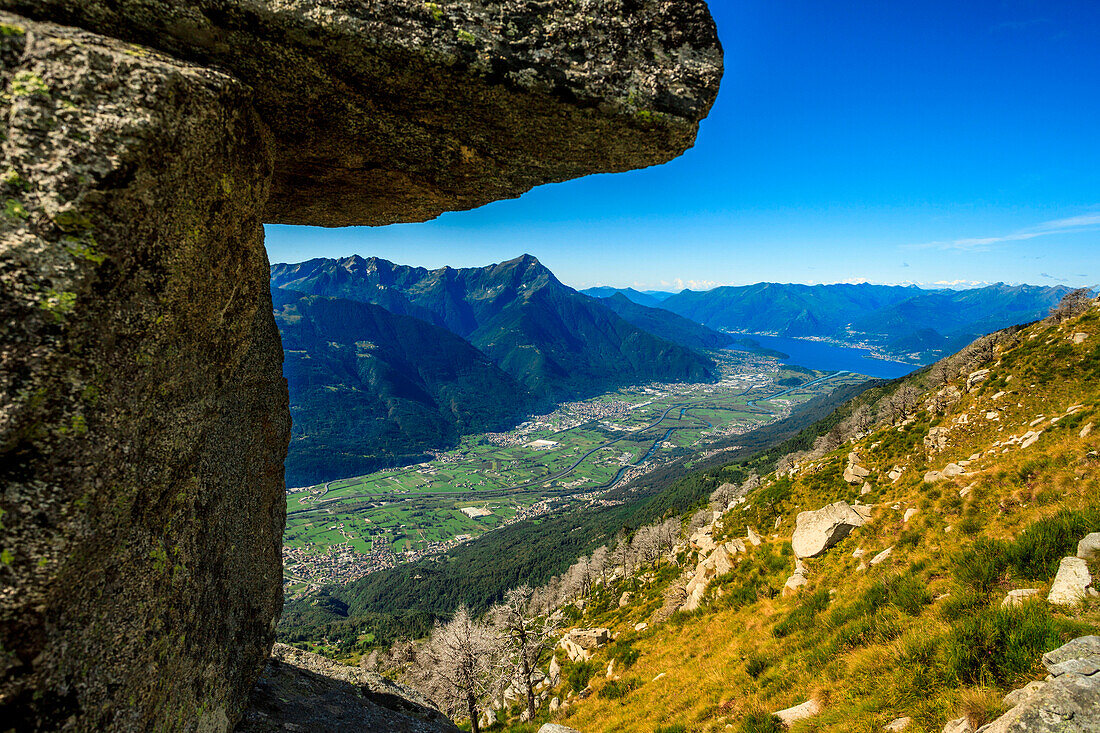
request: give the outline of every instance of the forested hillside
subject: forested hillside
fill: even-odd
[[[473,346],[446,330],[412,317],[395,315],[378,306],[343,299],[304,295],[288,290],[273,291],[275,313],[285,352],[284,370],[291,397],[292,436],[285,468],[288,486],[307,485],[420,460],[425,450],[452,446],[461,434],[503,428],[522,415],[532,402],[532,396]]]

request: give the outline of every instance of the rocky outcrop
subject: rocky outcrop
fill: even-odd
[[[717,91],[722,54],[704,1],[564,2],[340,3],[322,0],[121,3],[105,0],[0,0],[0,7],[35,19],[0,12],[0,72],[4,86],[0,234],[0,546],[0,718],[15,728],[102,730],[227,730],[237,719],[268,655],[281,602],[280,540],[284,518],[283,469],[290,422],[279,341],[272,315],[262,223],[369,224],[418,220],[521,193],[535,184],[664,162],[689,146]]]
[[[616,0],[527,2],[523,0],[442,2],[299,0],[151,1],[121,4],[112,0],[1,0],[1,7],[33,17],[75,25],[231,73],[253,91],[253,105],[272,133],[273,179],[264,217],[269,222],[336,226],[417,221],[521,194],[535,185],[598,172],[621,171],[665,162],[690,146],[718,91],[723,56],[705,0],[623,2]]]
[[[456,733],[459,729],[429,701],[413,689],[387,679],[376,673],[336,663],[324,657],[276,643],[270,660],[252,691],[247,711],[235,730],[239,733],[281,733],[287,730],[321,730],[336,733],[358,733],[365,730],[399,730],[411,733]]]
[[[705,558],[698,563],[693,576],[686,588],[686,598],[680,610],[691,611],[698,609],[708,586],[715,577],[730,572],[734,565],[734,558],[737,554],[745,552],[745,546],[739,539],[717,547]]]
[[[796,556],[802,558],[817,557],[848,535],[852,529],[862,526],[866,519],[845,502],[840,501],[817,510],[800,512],[796,520],[796,528],[792,538],[792,547]]]
[[[578,628],[566,633],[560,641],[559,645],[571,661],[588,661],[594,651],[610,642],[611,638],[609,629],[604,628]]]
[[[285,504],[282,466],[290,427],[280,345],[272,315],[261,220],[270,176],[269,136],[250,109],[248,88],[225,75],[86,32],[0,14],[0,60],[5,87],[3,156],[5,213],[0,218],[0,544],[11,562],[0,567],[0,718],[20,729],[138,730],[173,726],[223,731],[236,719],[269,652],[282,602],[281,543]]]
[[[1093,636],[1079,638],[1043,656],[1043,663],[1051,675],[1046,682],[1030,684],[1022,694],[1006,697],[1006,704],[1015,705],[1010,711],[980,730],[985,733],[1093,733],[1100,729],[1100,637]]]

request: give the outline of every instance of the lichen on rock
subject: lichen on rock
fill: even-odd
[[[272,642],[281,602],[281,538],[285,509],[282,466],[289,427],[280,345],[271,312],[260,218],[271,167],[266,134],[247,104],[247,89],[228,76],[154,54],[135,54],[128,44],[79,31],[2,14],[0,21],[22,34],[0,34],[6,129],[0,156],[4,199],[19,203],[0,223],[0,540],[6,561],[0,568],[0,719],[21,729],[143,729],[176,721],[225,728],[237,715]]]

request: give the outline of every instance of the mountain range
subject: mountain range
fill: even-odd
[[[273,287],[376,304],[395,314],[411,316],[446,329],[469,342],[536,396],[550,402],[591,394],[619,385],[647,381],[695,381],[712,379],[714,363],[704,355],[633,325],[605,305],[566,286],[531,255],[482,268],[443,268],[435,270],[398,265],[378,258],[317,259],[295,265],[273,265],[270,272]]]
[[[593,395],[622,385],[653,381],[706,381],[714,378],[714,364],[701,350],[726,345],[731,338],[669,312],[635,305],[624,299],[608,304],[565,287],[533,257],[526,256],[484,268],[426,270],[373,258],[317,259],[295,265],[279,264],[271,267],[272,298],[285,352],[284,371],[289,383],[293,421],[292,440],[286,466],[288,484],[305,485],[421,460],[424,451],[452,447],[461,435],[504,428],[521,416],[564,400]]]
[[[728,286],[700,292],[685,290],[660,302],[660,307],[711,328],[748,333],[763,333],[789,337],[816,337],[871,344],[882,351],[927,362],[963,347],[979,336],[1006,327],[1042,318],[1070,289],[1063,286],[995,285],[965,290],[926,290],[911,286],[891,286],[864,284],[815,285],[759,283],[747,286]]]

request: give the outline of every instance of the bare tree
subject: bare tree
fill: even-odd
[[[851,425],[856,435],[864,434],[870,431],[875,425],[874,413],[870,407],[866,405],[859,405],[853,412],[850,418]]]
[[[615,567],[622,566],[625,575],[629,575],[631,571],[632,557],[632,549],[629,541],[624,533],[620,532],[617,536],[614,544],[610,552],[610,562]]]
[[[640,561],[651,565],[655,565],[661,554],[658,528],[654,525],[646,525],[637,530],[631,544]]]
[[[593,551],[589,562],[594,576],[606,587],[608,580],[608,576],[611,569],[609,560],[610,552],[606,546],[602,546]]]
[[[506,591],[503,602],[492,609],[491,615],[501,632],[511,666],[509,678],[518,678],[526,693],[528,719],[533,720],[536,712],[534,684],[532,674],[540,654],[554,643],[553,636],[555,625],[548,615],[540,616],[535,590],[526,585]]]
[[[940,360],[933,364],[929,372],[934,382],[934,386],[940,386],[948,384],[954,376],[955,369],[952,358],[948,357]]]
[[[425,670],[451,703],[450,708],[456,711],[464,706],[471,722],[472,733],[479,733],[478,713],[480,701],[492,693],[498,681],[502,648],[501,640],[487,624],[474,620],[463,604],[456,612],[451,621],[445,624],[437,623],[428,642],[424,655]]]
[[[795,462],[793,454],[786,454],[777,460],[776,469],[777,473],[782,475],[789,474],[794,468]]]
[[[739,489],[737,485],[730,483],[723,483],[712,493],[709,502],[709,506],[714,510],[721,511],[725,511],[728,506],[730,501],[734,500],[739,494]]]
[[[1096,301],[1088,289],[1078,289],[1066,294],[1059,303],[1052,310],[1050,315],[1052,319],[1058,322],[1067,320],[1083,313]]]
[[[691,517],[688,524],[687,531],[689,536],[699,529],[710,523],[713,515],[711,511],[701,509],[694,513]]]
[[[660,554],[664,554],[670,552],[680,538],[681,528],[681,521],[677,518],[673,517],[665,520],[657,527],[656,538]]]

